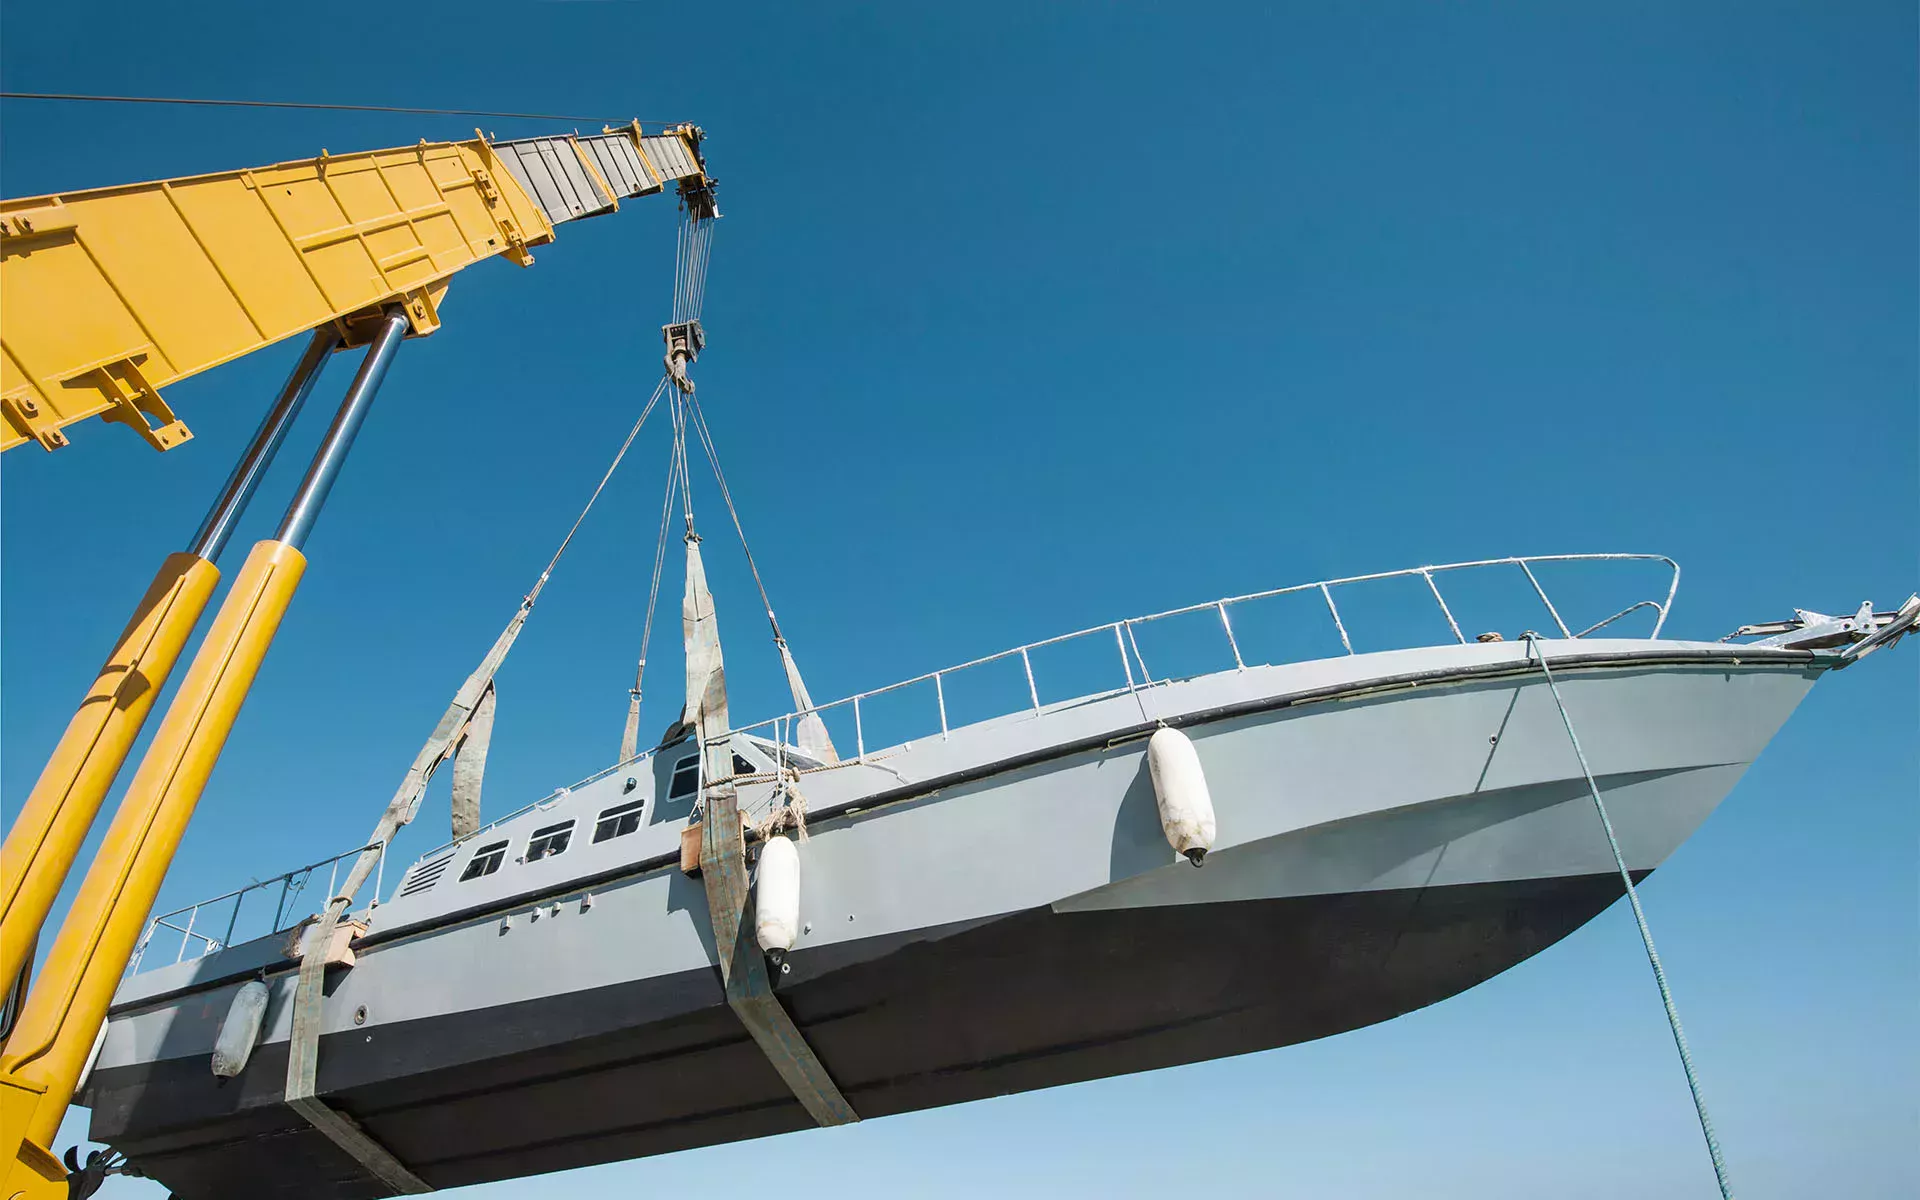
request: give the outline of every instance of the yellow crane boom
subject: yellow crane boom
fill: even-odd
[[[405,302],[416,334],[435,328],[437,295],[454,272],[496,254],[527,266],[531,248],[552,241],[559,223],[616,209],[620,199],[661,191],[669,184],[705,185],[697,128],[687,127],[647,136],[636,126],[584,136],[564,135],[495,143],[483,138],[339,155],[206,175],[0,202],[0,451],[34,440],[50,451],[68,444],[64,428],[91,415],[126,424],[157,449],[168,450],[192,436],[160,396],[167,385],[288,337],[396,302]]]
[[[496,254],[525,266],[561,223],[616,210],[620,200],[676,187],[691,219],[717,217],[695,126],[644,135],[638,124],[593,135],[434,143],[76,193],[0,202],[0,450],[34,440],[50,451],[68,444],[66,427],[91,415],[128,425],[158,450],[174,449],[192,435],[159,394],[162,386],[304,331],[310,342],[187,549],[169,556],[103,666],[0,848],[0,993],[27,973],[44,922],[114,779],[220,579],[214,563],[332,352],[364,344],[368,352],[273,538],[256,544],[175,696],[12,1028],[0,1031],[0,1142],[9,1150],[0,1197],[67,1196],[67,1172],[50,1148],[131,949],[241,704],[305,568],[302,546],[402,340],[438,329],[440,299],[453,272]]]

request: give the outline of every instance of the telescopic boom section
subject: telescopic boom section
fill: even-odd
[[[712,205],[697,127],[688,125],[646,136],[637,123],[592,134],[420,144],[156,182],[0,202],[0,303],[7,315],[0,337],[0,451],[34,440],[49,451],[67,445],[65,427],[92,415],[127,425],[157,450],[172,449],[192,436],[160,394],[166,385],[291,336],[337,322],[348,345],[362,343],[388,305],[402,305],[415,336],[438,327],[437,302],[454,272],[497,254],[525,266],[561,223],[617,210],[619,200],[659,192],[674,184],[688,202]]]

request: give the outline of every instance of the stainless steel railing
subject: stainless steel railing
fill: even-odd
[[[370,849],[380,850],[375,896],[379,896],[384,873],[385,845],[376,843],[358,847],[154,918],[139,941],[128,968],[129,975],[141,972],[144,958],[156,936],[163,930],[180,935],[174,963],[186,960],[190,947],[199,947],[192,957],[199,958],[233,944],[246,898],[256,892],[265,893],[280,888],[270,926],[247,934],[247,939],[279,932],[299,908],[292,907],[321,868],[329,869],[327,899],[331,898],[339,880],[339,865]],[[213,936],[200,926],[202,917],[223,904],[230,907],[211,913],[216,928],[220,915],[227,919],[220,936]]]
[[[1028,704],[1010,706],[993,716],[1007,716],[1029,706],[1036,713],[1042,709],[1031,652],[1075,640],[1112,633],[1122,669],[1113,690],[1137,691],[1156,682],[1142,655],[1135,630],[1149,624],[1209,610],[1216,611],[1235,670],[1247,668],[1229,611],[1234,607],[1279,596],[1318,591],[1343,648],[1348,655],[1357,653],[1333,593],[1336,589],[1385,580],[1417,577],[1422,579],[1457,643],[1468,642],[1435,577],[1448,573],[1496,567],[1518,567],[1563,638],[1585,637],[1645,607],[1657,613],[1649,639],[1659,638],[1679,584],[1680,566],[1667,556],[1643,554],[1578,554],[1498,558],[1419,567],[1311,582],[1220,599],[1095,626],[1019,646],[772,719],[731,730],[730,734],[769,730],[777,744],[787,745],[793,725],[802,717],[851,709],[857,761],[868,759],[862,704],[878,697],[931,681],[934,693],[940,737],[950,736],[945,683],[953,675],[1018,656],[1025,676]],[[1658,562],[1670,568],[1668,587],[1662,599],[1640,601],[1577,633],[1571,631],[1532,567],[1543,563],[1606,562]]]
[[[856,761],[867,762],[865,702],[929,682],[934,694],[933,716],[942,739],[952,735],[946,685],[957,674],[1018,657],[1025,683],[1025,700],[989,714],[988,720],[1026,710],[1043,711],[1032,652],[1082,639],[1111,636],[1121,668],[1111,688],[1089,692],[1080,699],[1125,691],[1130,693],[1168,681],[1155,679],[1145,660],[1135,631],[1154,623],[1211,610],[1216,613],[1233,669],[1244,670],[1248,665],[1230,613],[1235,607],[1290,594],[1319,593],[1345,654],[1357,654],[1335,597],[1335,590],[1389,579],[1421,578],[1456,642],[1468,641],[1436,577],[1474,569],[1517,567],[1563,638],[1586,637],[1644,608],[1657,614],[1648,639],[1660,636],[1681,579],[1679,565],[1666,556],[1645,554],[1576,554],[1486,559],[1328,579],[1229,597],[1103,624],[1022,645],[730,731],[727,736],[759,733],[772,743],[784,771],[794,742],[794,728],[805,716],[850,710]],[[1670,572],[1663,598],[1641,600],[1575,634],[1532,569],[1539,564],[1568,562],[1645,562],[1665,564]],[[293,877],[306,881],[319,867],[332,867],[370,847],[361,847],[153,920],[130,968],[137,971],[149,943],[161,928],[181,934],[177,963],[197,939],[203,955],[230,943],[242,896],[280,884],[283,892],[275,916],[276,929],[284,914]],[[649,759],[656,751],[650,750],[598,772],[494,820],[473,833],[423,853],[416,862],[430,860],[532,810],[552,805],[574,790]],[[224,936],[215,939],[196,928],[201,911],[229,900],[235,901]]]

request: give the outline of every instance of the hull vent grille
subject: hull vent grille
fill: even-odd
[[[398,894],[402,898],[426,892],[431,889],[445,872],[455,855],[451,854],[423,863],[414,869]]]

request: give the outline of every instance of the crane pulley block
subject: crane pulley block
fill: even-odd
[[[686,373],[686,365],[697,361],[700,351],[704,349],[704,331],[698,319],[663,325],[663,340],[667,348],[663,360],[666,371],[678,389],[685,394],[693,394],[694,385]]]

